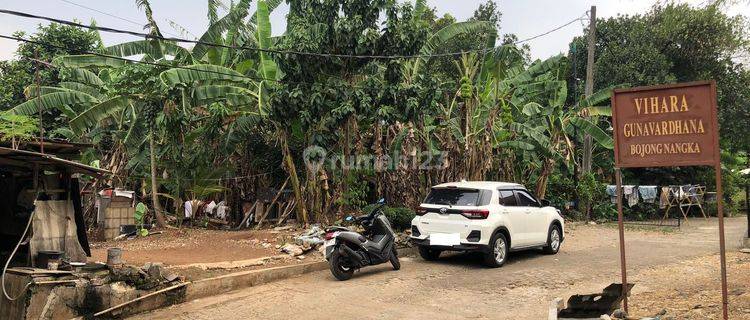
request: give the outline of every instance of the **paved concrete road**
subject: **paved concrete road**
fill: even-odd
[[[317,272],[292,279],[245,289],[232,293],[194,301],[134,317],[136,319],[411,319],[545,319],[550,301],[556,297],[567,297],[572,294],[597,292],[610,283],[619,281],[619,257],[616,228],[609,226],[572,226],[558,255],[543,255],[537,252],[524,252],[511,255],[508,264],[498,269],[483,268],[477,256],[458,254],[447,255],[438,262],[426,262],[418,258],[404,256],[401,271],[393,271],[389,264],[364,269],[347,282],[336,281],[328,271]],[[718,252],[718,229],[716,220],[705,221],[696,219],[678,232],[656,232],[626,231],[629,270],[634,273],[652,266],[663,265]],[[727,219],[727,243],[730,249],[738,247],[746,226],[745,217]],[[730,287],[747,284],[733,284],[730,278]]]

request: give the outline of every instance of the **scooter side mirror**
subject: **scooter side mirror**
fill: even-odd
[[[378,204],[383,204],[385,203],[385,199],[383,198],[382,198],[378,200],[377,203]]]

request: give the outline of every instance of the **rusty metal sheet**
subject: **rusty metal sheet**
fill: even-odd
[[[719,162],[718,145],[718,131],[715,81],[703,81],[670,85],[621,89],[615,90],[611,99],[615,146],[615,163],[617,167],[652,167],[713,165]]]

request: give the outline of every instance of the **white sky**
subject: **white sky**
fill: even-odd
[[[581,15],[588,10],[591,5],[597,5],[597,17],[611,17],[620,14],[637,14],[647,11],[656,0],[538,0],[530,1],[522,0],[506,1],[498,0],[503,14],[501,33],[515,33],[521,40],[544,32],[561,25]],[[134,0],[3,0],[0,8],[25,12],[69,20],[76,19],[87,24],[93,19],[101,26],[140,31],[145,22],[144,14],[137,8]],[[172,28],[167,19],[170,19],[193,34],[200,36],[207,26],[206,7],[207,0],[150,0],[157,21],[165,35],[179,36],[179,32]],[[585,22],[577,22],[562,29],[543,37],[530,41],[532,58],[545,58],[567,50],[567,45],[573,37],[582,34]],[[476,8],[483,0],[429,0],[429,6],[437,8],[439,15],[450,13],[461,21],[471,16]],[[31,33],[35,31],[38,24],[47,22],[0,14],[0,34],[9,35],[18,30],[22,30]],[[280,34],[284,29],[288,6],[285,2],[271,14],[274,35]],[[0,60],[11,59],[17,45],[15,41],[0,39]],[[106,46],[137,39],[136,37],[102,32],[102,37]],[[750,1],[742,0],[726,10],[730,15],[742,14],[750,17]],[[137,23],[129,22],[101,13],[75,6],[70,1],[91,8]],[[708,0],[678,0],[696,5],[705,4]]]

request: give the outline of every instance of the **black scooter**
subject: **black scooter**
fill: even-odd
[[[376,265],[390,261],[394,270],[400,270],[400,263],[395,245],[396,236],[391,227],[390,223],[381,210],[385,204],[382,198],[375,209],[369,214],[354,218],[347,217],[347,221],[360,224],[365,230],[363,235],[343,227],[337,226],[326,228],[325,255],[329,263],[332,274],[339,280],[347,280],[351,278],[355,270],[371,265]]]

